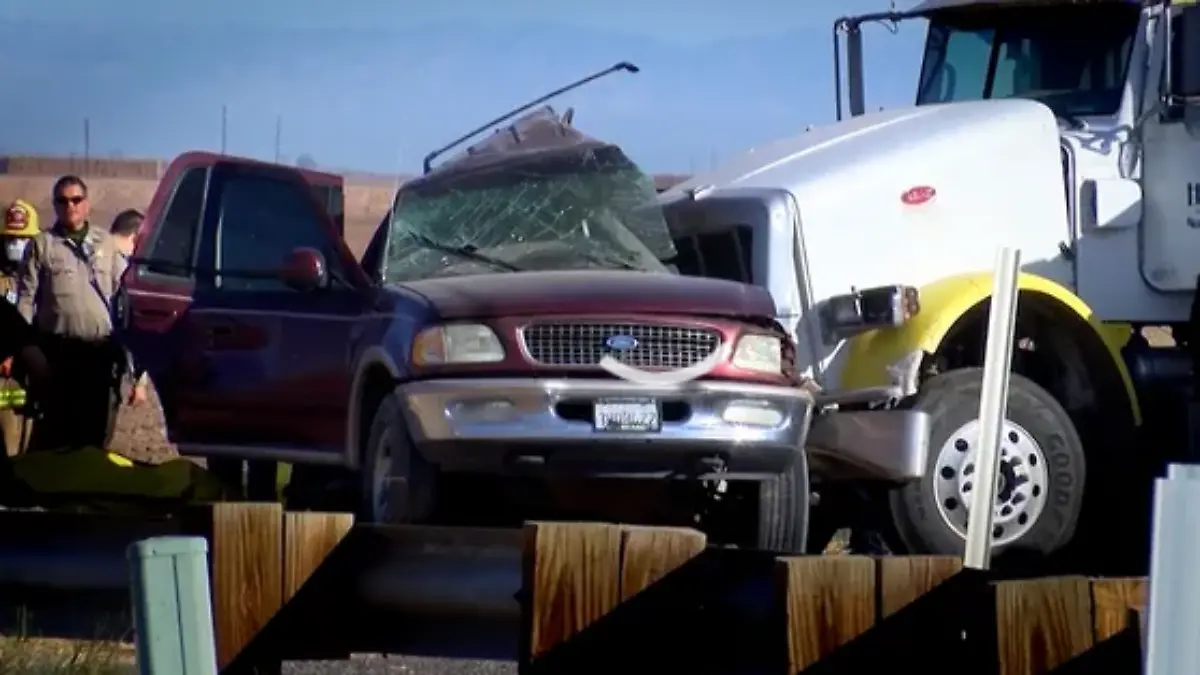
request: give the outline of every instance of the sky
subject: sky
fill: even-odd
[[[221,150],[223,107],[228,153],[274,160],[278,124],[280,157],[287,162],[306,154],[324,168],[392,173],[418,171],[424,154],[515,106],[618,61],[634,62],[640,74],[615,74],[552,102],[559,112],[574,106],[576,127],[621,146],[649,172],[687,172],[706,169],[724,157],[834,119],[831,25],[837,16],[888,10],[887,0],[573,0],[447,0],[430,3],[411,0],[211,0],[187,4],[148,0],[3,0],[0,17],[8,38],[0,66],[0,153],[148,157],[166,158],[193,149]],[[906,105],[913,95],[925,25],[913,20],[893,35],[880,25],[865,28],[868,109]]]

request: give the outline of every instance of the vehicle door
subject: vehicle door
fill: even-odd
[[[134,255],[115,300],[117,319],[121,326],[122,338],[139,365],[145,368],[157,392],[169,438],[178,444],[192,441],[203,431],[204,419],[195,414],[205,394],[197,369],[200,364],[197,348],[200,333],[191,309],[195,287],[202,235],[209,213],[206,209],[206,198],[216,157],[203,153],[188,153],[174,160],[164,174],[146,214],[144,235],[140,237]]]
[[[1159,67],[1147,74],[1143,109],[1155,112],[1147,115],[1141,129],[1142,209],[1143,224],[1140,229],[1128,218],[1121,218],[1124,227],[1100,227],[1084,235],[1098,241],[1119,240],[1123,251],[1140,251],[1140,270],[1135,271],[1129,264],[1114,262],[1116,246],[1110,244],[1104,256],[1094,255],[1104,276],[1085,287],[1085,299],[1095,308],[1107,304],[1102,295],[1131,297],[1143,282],[1159,293],[1138,295],[1136,310],[1125,313],[1133,320],[1185,314],[1200,270],[1200,139],[1195,132],[1193,120],[1196,114],[1194,99],[1169,106],[1158,104],[1168,95],[1166,74],[1161,64],[1169,60],[1173,63],[1177,94],[1188,87],[1184,80],[1188,71],[1195,78],[1196,68],[1183,65],[1194,60],[1200,35],[1185,35],[1183,13],[1194,15],[1199,9],[1191,5],[1175,4],[1168,9],[1175,15],[1171,44],[1167,43],[1166,21],[1158,21],[1155,53]],[[1113,277],[1119,274],[1131,279],[1122,285]],[[1095,310],[1106,318],[1112,314],[1105,308]]]
[[[222,437],[209,437],[210,447],[197,449],[204,454],[219,454],[297,462],[334,462],[344,457],[347,408],[351,384],[350,344],[370,298],[368,282],[339,236],[329,208],[329,190],[317,191],[301,172],[283,166],[227,161],[217,165],[209,198],[214,216],[213,275],[198,281],[195,305],[208,331],[206,358],[212,377],[211,391],[222,393],[209,411]],[[298,291],[280,280],[279,272],[287,256],[301,246],[317,250],[325,259],[330,279],[329,287],[310,292]]]

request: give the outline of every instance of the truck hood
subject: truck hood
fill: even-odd
[[[998,246],[1022,247],[1023,259],[1033,263],[1042,253],[1058,256],[1058,244],[1069,231],[1058,123],[1050,109],[1035,101],[1009,99],[952,103],[883,111],[820,127],[746,152],[714,171],[698,175],[660,195],[661,205],[696,194],[703,200],[754,189],[790,192],[798,210],[806,258],[800,262],[811,282],[811,297],[817,301],[858,288],[900,283],[919,286],[951,274],[991,269]]]
[[[683,276],[665,273],[599,270],[579,270],[443,277],[404,283],[401,288],[424,297],[440,319],[447,320],[522,315],[612,314],[686,314],[727,317],[773,317],[775,309],[770,293],[761,287],[716,279]]]

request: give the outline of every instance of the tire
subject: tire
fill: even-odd
[[[365,522],[392,524],[420,523],[426,521],[433,511],[437,472],[420,454],[413,445],[405,428],[400,401],[394,394],[390,394],[381,402],[374,415],[368,434],[364,457],[362,477],[363,484],[359,518]]]
[[[997,495],[998,513],[995,517],[994,554],[1019,551],[1028,559],[1043,559],[1061,550],[1073,539],[1082,509],[1086,475],[1085,455],[1082,442],[1069,415],[1049,393],[1030,380],[1015,373],[1011,375],[1006,420],[1002,431],[1001,490]],[[889,500],[899,546],[906,552],[920,554],[961,555],[965,547],[965,526],[972,486],[974,448],[978,445],[978,412],[981,394],[982,368],[967,368],[939,375],[925,383],[914,405],[931,415],[928,470],[922,479],[893,491]]]
[[[758,512],[756,545],[760,549],[792,554],[806,554],[810,507],[810,487],[807,456],[805,452],[800,452],[790,468],[777,476],[763,481],[758,485]]]

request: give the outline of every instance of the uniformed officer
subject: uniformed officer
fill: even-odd
[[[15,306],[17,302],[20,264],[29,241],[40,232],[36,209],[25,200],[16,200],[5,209],[4,225],[0,233],[0,241],[3,245],[3,256],[0,260],[0,292],[8,303]],[[11,358],[0,363],[0,435],[4,443],[7,456],[14,456],[20,453],[28,439],[32,420],[22,414],[26,401],[26,393],[16,379],[12,377]]]
[[[111,303],[125,265],[114,239],[103,229],[90,227],[88,216],[90,208],[86,183],[80,177],[68,175],[57,180],[52,191],[56,220],[52,228],[39,234],[24,253],[17,304],[23,316],[39,329],[64,339],[49,342],[44,350],[53,368],[52,393],[39,403],[40,419],[30,438],[29,450],[85,446],[107,447],[112,436],[119,404],[119,386],[126,364],[125,353],[114,339]]]

